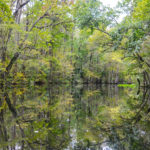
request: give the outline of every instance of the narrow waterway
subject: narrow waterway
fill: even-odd
[[[0,150],[149,150],[150,148],[150,91],[145,89],[141,89],[140,93],[137,94],[137,88],[125,88],[114,86],[79,85],[73,86],[50,86],[50,87],[14,88],[2,90],[0,92]]]

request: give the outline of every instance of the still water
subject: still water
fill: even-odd
[[[150,91],[146,89],[137,93],[137,89],[125,88],[114,86],[79,85],[75,86],[56,86],[52,85],[48,87],[15,88],[0,90],[0,150],[150,150]]]

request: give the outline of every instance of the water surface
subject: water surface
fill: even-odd
[[[0,91],[1,98],[0,99],[0,150],[149,150],[150,148],[150,91],[142,89],[140,93],[137,94],[137,89],[125,88],[114,86],[79,85],[73,86],[56,86],[52,85],[48,87],[16,88],[7,89]]]

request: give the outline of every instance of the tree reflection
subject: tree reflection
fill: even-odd
[[[29,149],[53,150],[66,149],[70,150],[73,149],[85,149],[89,148],[94,149],[125,150],[129,149],[136,150],[142,150],[144,144],[144,149],[148,150],[150,145],[149,136],[149,119],[150,105],[149,107],[150,93],[149,89],[144,90],[137,94],[137,90],[126,88],[128,89],[119,88],[115,86],[110,87],[106,86],[94,87],[96,86],[74,86],[73,88],[65,86],[55,86],[51,87],[36,87],[29,89],[25,88],[9,89],[1,91],[0,108],[0,149],[9,149],[16,150],[20,149],[24,150]]]

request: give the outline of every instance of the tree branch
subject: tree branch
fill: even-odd
[[[103,30],[98,27],[96,27],[97,30],[102,32],[103,33],[107,34],[108,36],[112,37],[109,33]]]
[[[20,54],[19,52],[16,52],[13,57],[10,61],[10,62],[6,68],[6,70],[4,74],[5,76],[6,79],[7,77],[8,76],[13,65],[16,61],[18,58]],[[32,30],[39,21],[43,18],[44,18],[44,17],[51,8],[50,6],[47,11],[40,17],[36,20],[32,26],[29,31],[33,31]],[[25,38],[21,44],[19,45],[19,49],[22,48],[23,45],[25,40],[27,39],[28,35],[28,33]],[[25,4],[22,6],[23,7]],[[27,0],[29,1],[31,0]]]
[[[15,63],[19,56],[19,54],[20,53],[16,52],[10,62],[6,68],[5,77],[7,77],[8,76],[11,69],[14,63]]]
[[[144,63],[150,68],[150,64],[143,59],[139,54],[139,53],[136,52],[136,54],[140,61]]]
[[[39,21],[44,18],[44,17],[51,8],[50,6],[45,13],[34,22],[29,31],[33,31],[32,30]]]
[[[74,21],[62,21],[54,24],[50,24],[43,26],[37,27],[35,28],[41,29],[49,27],[52,27],[50,26],[54,27],[60,24],[65,23],[69,23]]]
[[[27,0],[27,1],[20,5],[19,8],[17,8],[15,12],[13,14],[14,17],[16,17],[19,10],[30,2],[30,0]]]

